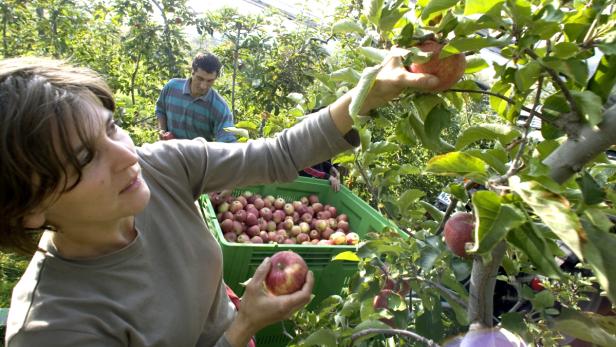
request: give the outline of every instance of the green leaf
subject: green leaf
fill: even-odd
[[[450,111],[443,104],[439,104],[431,110],[426,118],[424,123],[425,133],[428,138],[440,138],[442,130],[450,126],[451,122],[452,115]]]
[[[372,24],[377,25],[380,21],[384,0],[363,0],[363,6],[364,14]]]
[[[593,177],[586,172],[580,173],[580,177],[576,178],[576,181],[580,187],[585,203],[589,205],[599,204],[603,201],[606,195],[600,185],[595,181]]]
[[[372,140],[372,135],[371,131],[367,128],[360,128],[359,131],[361,147],[362,147],[362,151],[366,151],[370,145]]]
[[[570,58],[574,56],[580,52],[578,45],[572,42],[562,42],[555,44],[552,52],[553,52],[554,56],[561,59],[566,59]]]
[[[356,21],[348,19],[347,19],[336,22],[333,26],[332,29],[333,34],[334,33],[357,33],[362,35],[364,34],[364,30],[362,26]]]
[[[248,121],[240,121],[235,124],[236,127],[246,129],[253,130],[257,130],[257,125],[252,122]]]
[[[501,323],[504,328],[521,336],[524,336],[527,332],[526,325],[524,321],[523,314],[519,312],[512,312],[508,313],[504,313],[501,317]]]
[[[492,169],[496,170],[500,174],[506,174],[507,168],[505,164],[508,160],[507,155],[503,149],[499,148],[484,150],[473,149],[465,151],[467,153],[482,160],[489,165]]]
[[[399,150],[399,146],[398,144],[385,141],[380,141],[376,142],[372,142],[369,146],[367,150],[369,152],[372,154],[378,155],[386,153],[390,153],[395,152]]]
[[[443,141],[440,137],[434,138],[428,137],[425,132],[424,125],[417,112],[410,112],[408,118],[409,124],[417,136],[425,147],[435,152],[440,153],[448,151],[454,149],[451,145]]]
[[[567,335],[602,346],[616,346],[616,316],[603,316],[598,314],[587,312],[580,312],[562,306],[560,315],[555,318],[555,329]]]
[[[494,8],[498,6],[502,6],[503,0],[488,1],[482,0],[465,0],[464,15],[467,16],[477,14],[483,15],[489,12]]]
[[[479,72],[483,70],[484,69],[489,67],[489,64],[482,58],[478,56],[474,55],[473,56],[467,57],[466,60],[466,65],[464,73],[466,74],[470,74]]]
[[[248,130],[236,127],[227,127],[222,129],[227,132],[228,132],[240,137],[248,138],[250,137],[249,134]]]
[[[472,156],[463,152],[451,152],[441,155],[435,156],[429,160],[426,167],[426,171],[431,173],[443,175],[451,175],[466,176],[470,178],[477,178],[481,180],[486,175],[487,165],[482,160]]]
[[[411,9],[407,8],[398,7],[392,9],[384,8],[382,12],[381,18],[378,26],[381,31],[391,31],[402,17]]]
[[[355,92],[352,96],[351,102],[349,106],[349,113],[357,123],[356,115],[357,116],[370,90],[374,84],[376,77],[382,66],[380,65],[375,66],[364,69],[360,80],[356,88]]]
[[[317,346],[334,347],[338,346],[336,333],[329,329],[322,328],[314,332],[301,342],[301,345],[309,347],[312,346]]]
[[[502,117],[505,118],[505,114],[508,108],[509,108],[509,104],[504,100],[500,98],[494,96],[490,96],[489,99],[491,108]],[[491,89],[491,92],[502,95],[508,97],[512,95],[510,95],[513,91],[513,87],[509,84],[501,81],[497,81]]]
[[[380,49],[372,47],[359,47],[359,48],[358,52],[365,57],[372,63],[374,63],[378,64],[382,62],[386,58],[389,53],[389,51],[388,50]]]
[[[522,27],[533,21],[532,20],[531,9],[531,4],[525,0],[514,0],[509,2],[510,4],[509,8],[510,8],[514,22],[518,27]]]
[[[513,140],[521,136],[520,132],[516,129],[508,125],[502,124],[480,124],[482,125],[472,126],[464,130],[459,136],[455,146],[459,150],[475,142],[483,140],[497,140],[504,146],[508,145]]]
[[[395,137],[399,143],[407,145],[416,145],[417,143],[416,137],[409,123],[408,117],[404,117],[399,119],[396,125],[395,132]]]
[[[454,6],[458,3],[458,0],[431,0],[424,8],[421,14],[421,19],[425,21],[430,19],[433,16],[430,16],[436,13],[450,8]]]
[[[438,340],[442,338],[443,330],[444,330],[443,321],[441,318],[442,310],[440,303],[441,302],[437,302],[432,309],[426,309],[421,315],[417,316],[415,321],[416,327],[416,332],[422,336],[434,340]]]
[[[594,93],[590,91],[585,91],[581,92],[577,91],[571,91],[571,95],[572,94],[585,119],[593,126],[599,124],[603,119],[602,105],[602,101],[600,97]]]
[[[416,202],[426,194],[422,191],[418,189],[410,189],[403,192],[398,200],[398,205],[401,210],[405,210],[409,208],[410,205]]]
[[[540,310],[553,307],[554,303],[554,298],[553,294],[549,291],[547,289],[536,294],[531,300],[534,309]]]
[[[545,40],[549,39],[557,33],[561,31],[561,27],[560,23],[552,21],[538,20],[533,23],[529,34],[535,36],[539,37],[541,39]]]
[[[582,219],[582,225],[584,226],[589,242],[583,243],[583,251],[585,259],[592,268],[595,275],[600,285],[607,293],[608,297],[612,302],[616,302],[616,272],[613,267],[616,262],[616,235],[600,229],[590,222],[585,215]]]
[[[417,97],[413,99],[413,104],[418,111],[422,121],[426,121],[425,120],[432,109],[438,105],[444,103],[444,99],[436,95],[430,94],[426,95],[422,95]]]
[[[504,239],[510,230],[516,228],[525,222],[525,215],[521,212],[514,205],[502,204],[502,198],[494,192],[488,191],[478,191],[473,194],[472,199],[475,215],[478,220],[474,234],[475,243],[471,251],[481,254],[488,254],[500,241]]]
[[[335,81],[342,81],[347,82],[352,84],[356,84],[359,80],[361,76],[360,73],[355,70],[351,68],[347,67],[333,72],[330,75],[331,79]]]
[[[602,57],[595,73],[592,77],[588,84],[588,90],[593,92],[601,97],[602,105],[607,100],[616,82],[616,51],[614,55],[604,56]]]
[[[444,212],[441,211],[433,205],[427,202],[422,200],[423,201],[419,201],[420,204],[428,213],[435,221],[440,222],[444,216]]]
[[[554,279],[560,278],[561,274],[560,268],[555,262],[555,258],[545,239],[535,230],[531,224],[527,223],[518,228],[510,231],[507,235],[507,241],[525,253],[531,263],[539,270],[541,274]]]
[[[524,93],[529,92],[530,87],[537,82],[542,70],[540,63],[534,60],[516,70],[515,75],[515,79],[517,88]]]
[[[491,38],[471,37],[473,38],[459,37],[452,40],[444,46],[440,54],[441,59],[448,56],[469,51],[477,51],[483,48],[492,47],[501,47],[506,45],[506,42]]]
[[[357,262],[361,260],[357,255],[355,252],[350,251],[347,251],[339,253],[332,258],[332,261],[350,261]]]
[[[564,197],[548,190],[535,181],[530,181],[522,182],[518,176],[512,176],[509,180],[509,185],[513,191],[519,195],[526,204],[530,206],[534,213],[576,254],[579,259],[583,259],[582,248],[582,242],[586,239],[585,232],[576,214],[572,211],[572,207],[568,200]]]
[[[368,320],[360,323],[353,329],[353,333],[361,331],[367,329],[390,329],[392,328],[388,325],[378,320]],[[371,335],[367,335],[368,338]]]

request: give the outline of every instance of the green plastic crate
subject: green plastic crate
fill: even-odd
[[[333,256],[345,251],[355,251],[357,246],[337,245],[325,246],[321,245],[253,244],[232,243],[225,240],[212,205],[206,193],[199,201],[206,223],[217,239],[222,249],[224,265],[223,274],[224,280],[240,297],[245,289],[241,284],[251,277],[258,266],[264,259],[281,250],[291,250],[301,255],[315,276],[314,297],[309,307],[314,307],[324,299],[331,295],[338,294],[357,270],[357,263],[349,261],[332,261]],[[407,236],[360,198],[355,195],[347,188],[343,186],[339,192],[335,192],[330,188],[329,181],[315,178],[300,177],[292,182],[252,186],[235,189],[232,194],[236,196],[247,190],[263,196],[271,195],[277,198],[281,197],[288,201],[299,200],[300,197],[316,193],[321,203],[335,206],[338,213],[348,214],[350,229],[360,235],[360,239],[369,232],[380,232],[386,227],[395,228],[401,235]],[[257,336],[257,346],[283,346],[290,340],[282,334],[282,329],[278,324],[267,328]]]

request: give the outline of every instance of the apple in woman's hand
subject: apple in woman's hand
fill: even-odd
[[[291,251],[282,251],[274,254],[271,258],[272,265],[270,270],[266,277],[265,282],[267,287],[272,294],[277,295],[284,295],[294,293],[302,288],[306,280],[306,276],[308,272],[308,267],[302,257],[296,253]]]

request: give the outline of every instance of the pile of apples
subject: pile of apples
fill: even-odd
[[[213,192],[209,196],[214,208],[225,239],[229,242],[263,244],[269,243],[286,244],[319,245],[356,245],[359,241],[359,235],[350,230],[347,214],[338,214],[335,206],[321,203],[317,195],[302,196],[299,200],[286,201],[283,197],[265,196],[246,191],[238,196],[225,196]]]

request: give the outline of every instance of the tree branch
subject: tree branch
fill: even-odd
[[[533,119],[536,114],[536,110],[539,105],[542,91],[543,76],[538,79],[538,85],[533,106],[524,126],[524,134],[522,139],[520,142],[520,147],[511,165],[505,174],[493,180],[489,180],[491,185],[499,185],[503,184],[508,181],[509,178],[517,173],[524,165],[520,165],[521,159],[528,141],[528,135],[530,132],[531,124]]]
[[[383,334],[387,336],[393,336],[398,335],[412,339],[423,343],[427,346],[434,347],[440,347],[440,345],[435,342],[420,335],[411,331],[399,329],[385,329],[369,328],[357,332],[351,335],[351,346],[353,346],[356,340],[362,337],[373,334]]]
[[[585,125],[581,130],[578,138],[570,138],[550,154],[543,162],[546,166],[550,167],[550,177],[557,182],[561,184],[568,180],[573,175],[578,172],[590,161],[616,143],[616,108],[616,104],[604,112],[603,121],[596,127]]]
[[[500,94],[488,91],[480,90],[468,89],[464,89],[453,88],[444,92],[453,92],[474,93],[483,94],[493,96],[501,99],[506,101],[510,104],[514,105],[517,103],[512,99]],[[545,116],[541,113],[535,110],[535,116],[541,119],[546,122],[550,123],[553,121]],[[533,110],[525,106],[520,106],[521,110],[531,113]]]
[[[561,79],[558,73],[553,69],[543,64],[541,65],[548,73],[559,88],[569,103],[572,112],[580,118],[578,119],[583,119],[582,115],[576,101],[574,100],[573,96],[565,84]],[[540,60],[540,57],[532,50],[527,48],[523,51],[536,61]]]
[[[506,241],[502,241],[496,245],[492,252],[490,261],[484,263],[483,259],[479,256],[475,256],[472,269],[469,296],[468,314],[470,322],[486,327],[493,327],[493,299],[496,280],[496,274],[504,256],[507,246]]]

